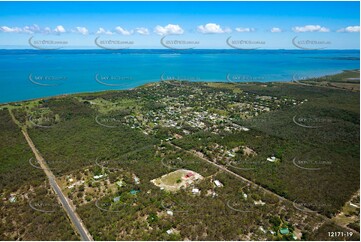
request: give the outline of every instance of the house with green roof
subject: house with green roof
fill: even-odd
[[[289,234],[289,229],[287,228],[282,228],[279,230],[280,234],[285,235]]]

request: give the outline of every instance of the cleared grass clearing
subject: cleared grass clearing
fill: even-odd
[[[138,106],[137,100],[131,99],[120,99],[116,101],[110,101],[102,98],[98,98],[90,100],[85,99],[78,96],[78,100],[81,102],[87,101],[101,113],[108,113],[126,109],[127,108],[134,108]]]
[[[164,175],[159,178],[158,178],[151,180],[152,183],[162,189],[169,191],[175,191],[179,190],[183,187],[188,187],[192,184],[199,180],[203,180],[203,176],[195,172],[190,170],[181,169]]]

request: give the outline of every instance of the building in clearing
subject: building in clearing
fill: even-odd
[[[152,183],[157,186],[162,190],[170,191],[174,192],[180,190],[178,189],[190,187],[191,185],[203,179],[203,176],[202,176],[196,172],[189,170],[181,169],[169,173],[162,176],[158,178],[151,180]]]
[[[9,200],[11,203],[15,203],[16,201],[16,197],[15,196],[11,196]]]
[[[289,229],[287,228],[282,228],[278,231],[283,235],[285,235],[289,234]]]
[[[105,175],[97,175],[93,176],[94,179],[97,180],[103,177]]]
[[[185,176],[186,179],[190,178],[194,176],[194,173],[192,172],[188,172]]]
[[[122,187],[124,184],[122,180],[116,182],[117,186]]]
[[[355,207],[355,208],[359,208],[359,206],[351,202],[349,202],[349,205]]]
[[[223,187],[223,185],[219,180],[215,180],[214,182],[217,187]]]
[[[269,158],[268,156],[267,161],[271,162],[275,162],[276,161],[276,157],[274,156],[270,157]]]
[[[140,179],[134,174],[133,173],[133,177],[135,184],[140,184]]]
[[[266,205],[264,204],[266,203],[261,200],[257,200],[259,201],[254,201],[254,204],[257,205],[262,205],[260,206]]]
[[[266,233],[266,230],[261,226],[258,228],[264,233]]]
[[[193,188],[192,191],[192,193],[196,195],[200,194],[200,190],[197,188]]]
[[[135,195],[140,192],[140,190],[136,190],[132,189],[130,192],[130,194]]]

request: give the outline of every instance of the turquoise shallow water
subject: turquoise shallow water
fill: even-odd
[[[98,50],[53,50],[49,51],[31,50],[0,50],[0,103],[10,102],[64,94],[105,90],[118,90],[132,88],[147,83],[162,80],[177,79],[197,81],[249,82],[287,81],[336,73],[344,70],[359,69],[360,63],[360,50],[319,50],[315,51],[293,50],[255,50],[251,51],[229,50],[189,50],[185,51],[163,50],[124,50],[120,51]]]

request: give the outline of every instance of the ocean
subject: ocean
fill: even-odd
[[[360,50],[242,50],[132,50],[0,50],[0,103],[11,102],[58,95],[106,90],[119,90],[133,88],[151,82],[176,79],[181,80],[219,82],[267,82],[276,81],[285,82],[338,73],[344,70],[359,69],[360,63]]]

